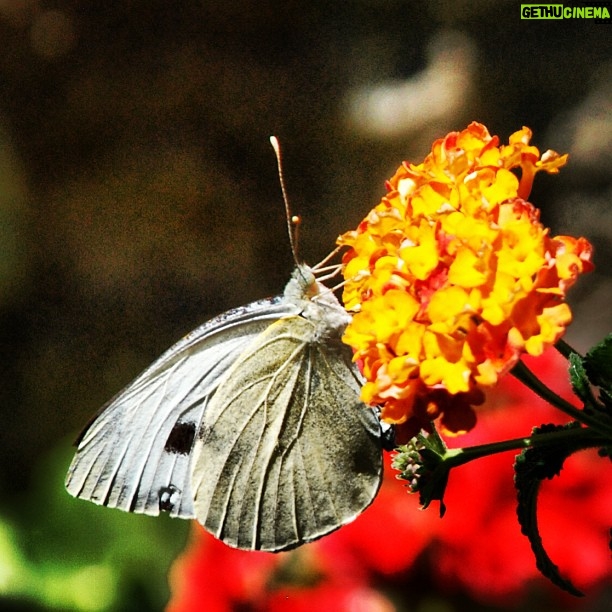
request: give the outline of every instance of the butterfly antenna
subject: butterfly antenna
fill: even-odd
[[[280,145],[278,139],[274,136],[270,136],[270,142],[274,150],[277,161],[278,172],[282,195],[284,203],[290,246],[295,264],[299,267],[298,255],[298,231],[301,220],[299,216],[291,214],[287,193],[284,180],[282,165],[282,159]]]

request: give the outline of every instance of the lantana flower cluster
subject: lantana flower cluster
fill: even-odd
[[[498,136],[491,136],[484,125],[474,122],[461,132],[453,132],[436,141],[422,164],[404,163],[387,183],[388,193],[355,230],[340,236],[338,244],[349,247],[343,258],[345,283],[343,299],[347,310],[354,313],[343,340],[350,345],[366,379],[361,398],[367,403],[381,405],[384,421],[403,425],[411,435],[438,417],[445,433],[464,433],[476,424],[472,406],[483,402],[482,389],[493,386],[525,353],[537,356],[561,337],[573,317],[565,299],[567,290],[582,273],[591,269],[592,247],[585,238],[554,236],[539,221],[539,210],[527,201],[536,172],[557,173],[568,157],[549,150],[542,154],[530,143],[532,131],[525,127],[511,135],[507,145],[499,145]]]

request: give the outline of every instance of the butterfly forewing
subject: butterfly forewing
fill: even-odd
[[[382,470],[380,426],[376,415],[359,401],[359,380],[350,359],[350,350],[336,338],[318,338],[311,322],[299,316],[289,316],[274,323],[249,346],[228,372],[204,412],[202,426],[195,443],[192,487],[196,518],[212,533],[230,545],[240,548],[279,551],[316,539],[353,520],[373,499],[380,485]]]
[[[192,446],[206,408],[224,374],[248,345],[276,319],[295,313],[295,306],[277,298],[257,302],[228,312],[205,323],[173,346],[105,406],[80,436],[77,452],[68,471],[65,485],[71,494],[94,502],[128,511],[157,515],[162,509],[182,518],[194,517],[191,488]]]

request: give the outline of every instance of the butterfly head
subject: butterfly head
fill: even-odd
[[[340,337],[350,321],[350,316],[341,305],[331,289],[327,287],[317,280],[313,271],[310,267],[304,264],[299,264],[294,271],[290,280],[285,287],[284,298],[287,302],[294,304],[300,308],[300,314],[316,326],[316,336],[321,337]]]

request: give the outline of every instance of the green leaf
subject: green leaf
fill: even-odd
[[[584,368],[591,384],[595,386],[599,387],[599,402],[594,399],[588,404],[585,403],[585,407],[590,406],[599,412],[609,415],[612,410],[612,334],[605,337],[603,341],[593,347],[586,355],[583,362]]]
[[[563,466],[565,459],[576,450],[570,446],[556,445],[541,447],[531,447],[524,450],[517,456],[515,463],[515,486],[517,490],[517,514],[522,533],[527,536],[536,559],[536,565],[541,573],[559,587],[575,596],[584,596],[568,579],[562,577],[557,566],[553,562],[545,551],[539,531],[537,517],[537,499],[542,479],[550,479],[559,474]],[[533,430],[533,439],[538,435],[581,427],[579,423],[574,422],[562,426],[552,425],[543,425]]]
[[[446,511],[446,506],[443,500],[444,495],[448,482],[449,474],[449,470],[440,470],[431,474],[431,477],[426,480],[424,485],[419,492],[419,502],[424,510],[426,509],[432,501],[439,501],[440,505],[439,515],[441,519]]]
[[[585,357],[584,362],[584,366],[587,374],[592,384],[608,390],[612,390],[612,334],[609,334],[606,338],[592,348]]]
[[[570,381],[575,394],[587,405],[592,401],[591,385],[584,365],[584,359],[579,355],[575,353],[571,353],[569,356],[569,369]]]

